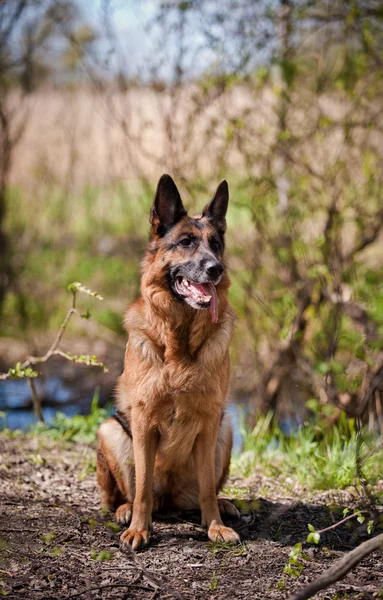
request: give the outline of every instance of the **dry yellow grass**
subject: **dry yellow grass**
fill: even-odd
[[[178,176],[212,175],[225,155],[225,165],[247,174],[260,172],[262,161],[269,155],[277,128],[278,95],[268,88],[255,92],[240,85],[209,101],[194,85],[172,92],[161,93],[145,87],[132,89],[125,93],[108,90],[100,92],[79,89],[75,91],[61,90],[41,90],[28,96],[19,115],[26,114],[27,126],[20,142],[14,150],[10,181],[28,187],[34,182],[42,182],[81,188],[85,183],[102,184],[120,180],[142,177],[155,181],[162,172],[168,171]],[[348,160],[353,160],[353,154],[344,145],[344,136],[341,128],[331,128],[321,140],[310,136],[309,141],[300,144],[300,151],[315,167],[317,171],[324,173],[343,152],[348,153]],[[329,118],[340,120],[348,107],[344,100],[332,97],[306,97],[301,97],[302,108],[294,111],[289,128],[300,133],[311,130],[320,111]],[[373,145],[383,146],[380,134],[374,134]],[[244,160],[246,154],[253,157],[249,163]],[[16,104],[15,95],[10,97],[10,102]]]
[[[14,152],[11,174],[11,182],[27,186],[36,179],[63,185],[80,186],[89,182],[100,184],[143,176],[154,180],[165,170],[180,172],[183,167],[190,171],[190,158],[193,163],[193,170],[207,173],[214,165],[215,155],[211,151],[212,147],[219,148],[223,127],[216,123],[210,144],[206,144],[206,129],[211,126],[212,114],[215,121],[222,109],[222,100],[214,102],[208,111],[196,118],[192,130],[186,139],[187,119],[190,110],[190,90],[183,90],[177,98],[171,98],[169,94],[160,94],[146,88],[132,90],[125,94],[104,92],[100,93],[78,90],[74,92],[66,91],[40,91],[29,96],[25,102],[27,107],[27,126],[21,141]]]

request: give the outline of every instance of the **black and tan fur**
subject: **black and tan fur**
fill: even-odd
[[[228,475],[232,443],[231,425],[225,411],[229,374],[229,347],[234,327],[234,314],[228,303],[229,281],[223,257],[228,199],[228,184],[223,180],[213,197],[200,214],[192,218],[187,215],[174,182],[167,174],[160,179],[150,217],[151,227],[150,241],[142,264],[141,297],[127,308],[125,324],[129,337],[125,358],[124,371],[118,382],[117,393],[118,419],[108,419],[99,429],[97,473],[103,507],[116,509],[115,517],[119,523],[131,523],[121,536],[122,541],[136,550],[148,545],[152,513],[167,504],[183,509],[200,508],[211,540],[238,542],[240,537],[234,530],[223,525],[219,512],[237,516],[238,510],[227,501],[216,498]],[[207,305],[201,305],[180,295],[175,284],[183,276],[195,282],[215,284],[218,302],[217,322],[212,322],[212,313]]]

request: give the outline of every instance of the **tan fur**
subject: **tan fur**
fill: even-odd
[[[184,509],[201,507],[202,520],[207,526],[209,539],[239,542],[236,532],[222,524],[219,511],[237,515],[236,508],[222,501],[219,507],[216,496],[228,474],[232,442],[232,433],[228,417],[224,414],[229,378],[229,347],[234,327],[234,314],[227,301],[229,282],[226,272],[217,286],[219,317],[217,324],[212,322],[209,310],[197,310],[184,303],[177,302],[171,295],[166,279],[166,271],[170,261],[182,262],[182,249],[169,251],[169,235],[166,240],[157,236],[153,227],[150,243],[142,264],[141,297],[127,308],[125,324],[129,337],[125,358],[124,371],[117,385],[117,408],[131,426],[132,438],[128,436],[117,421],[110,419],[99,429],[98,463],[97,474],[102,493],[102,504],[109,508],[116,504],[116,488],[120,492],[121,500],[125,504],[116,511],[117,521],[129,520],[131,513],[130,503],[134,504],[130,526],[121,536],[121,540],[137,550],[148,544],[152,512],[167,503]],[[188,217],[184,217],[171,231],[173,237],[192,226]],[[195,232],[198,236],[208,236],[212,226],[207,220],[202,229]]]

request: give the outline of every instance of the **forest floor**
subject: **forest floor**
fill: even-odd
[[[68,600],[72,598],[97,599],[202,599],[217,600],[232,599],[281,599],[304,586],[368,536],[365,524],[361,525],[354,519],[321,535],[319,546],[307,545],[308,523],[320,530],[342,519],[344,506],[351,509],[361,505],[361,499],[354,488],[341,492],[310,493],[306,490],[297,488],[288,496],[281,494],[280,482],[265,478],[259,473],[247,479],[233,477],[223,495],[235,501],[243,516],[232,526],[241,533],[242,545],[233,547],[210,543],[196,513],[175,513],[155,516],[151,547],[138,554],[131,554],[119,546],[119,528],[113,521],[112,515],[100,512],[95,472],[95,450],[90,446],[55,441],[43,436],[22,435],[11,438],[3,433],[0,437],[0,596],[32,600]],[[381,598],[383,587],[383,554],[378,552],[371,555],[342,580],[318,595],[314,599],[360,599]],[[282,574],[293,546],[302,541],[306,557],[300,559],[299,577]],[[382,497],[383,481],[378,496]]]

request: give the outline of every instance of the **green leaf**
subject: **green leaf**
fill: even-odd
[[[307,537],[307,542],[310,543],[318,544],[320,540],[320,534],[317,532],[311,532]]]
[[[16,368],[10,368],[7,374],[10,379],[25,378],[34,378],[39,376],[39,373],[35,371],[30,367],[28,367],[24,369],[21,368],[21,363],[17,363],[15,367]]]
[[[318,400],[314,398],[310,398],[310,399],[306,401],[305,405],[307,409],[315,413],[318,412],[319,406],[319,402]]]
[[[109,522],[105,523],[105,527],[107,527],[111,529],[114,533],[118,533],[120,530],[120,529],[119,525],[111,521],[112,522]]]
[[[87,521],[90,527],[93,528],[97,525],[97,521],[93,519],[89,518]]]
[[[370,535],[372,532],[374,528],[375,522],[374,524],[374,520],[369,520],[367,524],[367,533]]]
[[[357,521],[362,524],[363,522],[364,524],[365,519],[366,518],[362,515],[360,515],[357,517]]]
[[[97,552],[97,550],[92,550],[91,553],[91,557],[93,560],[102,561],[110,560],[113,558],[113,554],[110,551],[104,550]]]
[[[310,532],[315,532],[315,529],[313,525],[311,523],[310,525],[309,523],[308,528]]]

